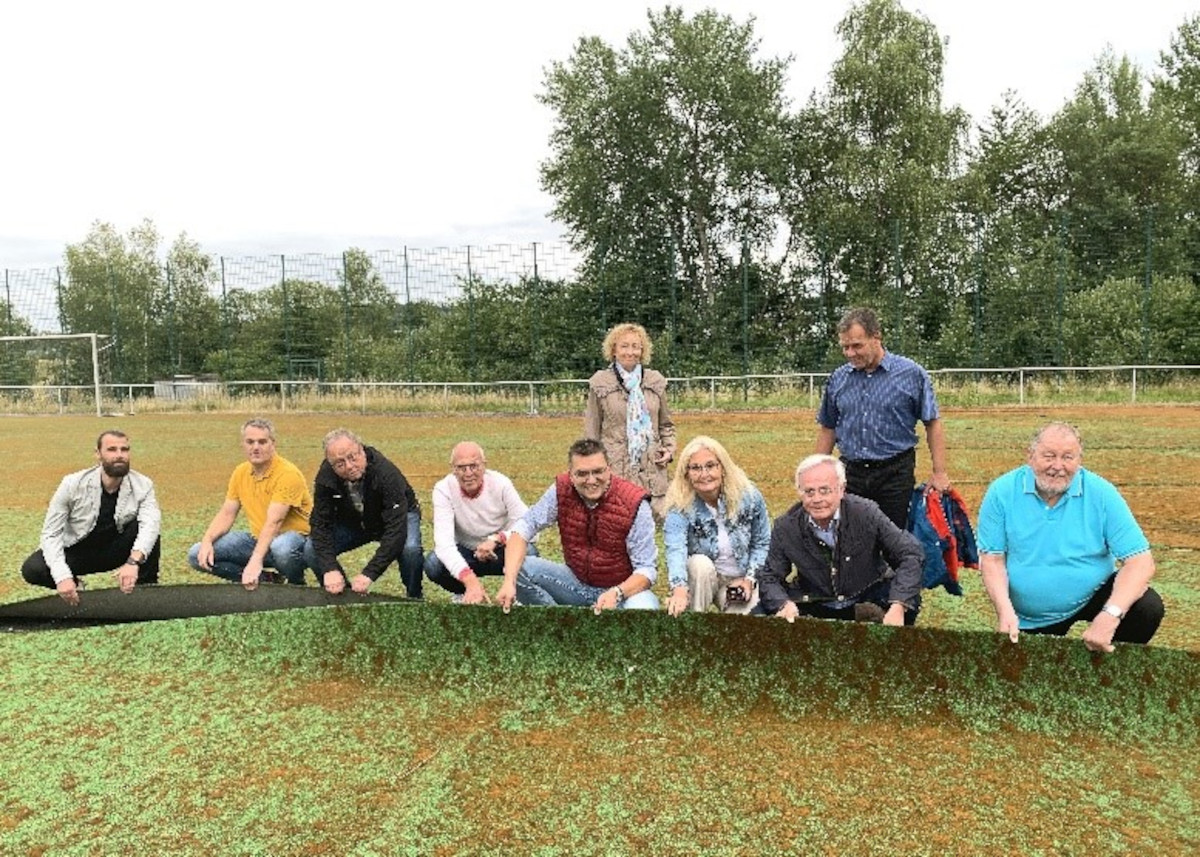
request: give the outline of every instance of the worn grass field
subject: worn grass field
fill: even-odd
[[[227,854],[895,854],[1186,854],[1200,850],[1200,631],[1200,503],[1200,409],[1191,407],[952,410],[945,415],[953,477],[974,509],[990,479],[1017,463],[1031,430],[1049,418],[1070,419],[1085,432],[1085,463],[1119,484],[1152,540],[1168,617],[1153,647],[1124,647],[1108,659],[1087,655],[1079,641],[1024,638],[1016,648],[991,632],[992,616],[976,576],[968,575],[962,600],[933,592],[916,630],[700,616],[606,615],[577,611],[499,611],[453,607],[431,588],[428,603],[240,616],[0,637],[0,855]],[[0,602],[38,596],[18,579],[19,562],[34,548],[46,502],[62,474],[88,464],[98,430],[115,424],[131,433],[135,467],[155,477],[164,511],[165,582],[204,582],[185,569],[184,554],[213,515],[238,454],[237,427],[247,415],[163,415],[120,418],[12,418],[5,423],[12,488],[0,506]],[[548,485],[580,427],[578,419],[367,417],[276,415],[283,453],[312,474],[323,432],[343,422],[395,458],[426,500],[455,440],[474,437],[531,502]],[[678,416],[680,441],[702,432],[721,438],[763,491],[774,516],[791,505],[790,470],[812,444],[812,413]],[[398,593],[394,568],[377,586]]]

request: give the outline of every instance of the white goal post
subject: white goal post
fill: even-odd
[[[32,342],[52,340],[89,340],[92,374],[92,383],[97,418],[103,416],[102,404],[99,355],[100,349],[97,341],[102,338],[108,338],[106,334],[80,333],[78,334],[43,334],[16,336],[0,336],[0,342]]]

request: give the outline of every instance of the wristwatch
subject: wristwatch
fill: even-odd
[[[139,567],[145,564],[146,560],[144,558],[140,560],[131,555],[126,561],[126,565],[134,565]]]
[[[1106,603],[1101,611],[1108,614],[1121,621],[1126,615],[1126,611],[1124,611],[1112,603]]]

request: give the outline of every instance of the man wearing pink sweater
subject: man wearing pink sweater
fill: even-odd
[[[426,577],[452,594],[455,601],[468,604],[490,603],[490,598],[479,580],[480,576],[502,576],[508,532],[528,509],[509,478],[498,472],[487,469],[485,452],[476,442],[462,441],[453,448],[450,462],[453,471],[437,483],[433,490],[433,524],[435,549],[426,556],[424,566]],[[536,548],[531,545],[528,553],[537,556]]]

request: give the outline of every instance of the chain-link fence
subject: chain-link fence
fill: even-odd
[[[669,241],[660,254],[632,265],[596,251],[585,256],[560,243],[248,257],[193,255],[168,264],[137,264],[127,257],[84,266],[4,271],[4,335],[71,332],[102,333],[104,382],[139,385],[187,374],[225,383],[256,381],[479,382],[584,378],[601,363],[600,344],[606,330],[618,321],[639,321],[652,333],[655,366],[673,377],[819,372],[839,364],[835,325],[843,311],[854,304],[873,304],[884,318],[884,344],[933,368],[1200,363],[1200,305],[1196,285],[1200,248],[1177,223],[1156,224],[1154,209],[1145,209],[1136,223],[1096,223],[1061,215],[1056,230],[1015,238],[1005,224],[948,218],[942,247],[917,249],[904,224],[894,223],[879,251],[859,261],[836,258],[834,245],[792,249],[779,259],[763,247],[726,247],[725,261],[700,284],[676,269]],[[62,343],[0,343],[0,386],[87,383],[91,368]]]

